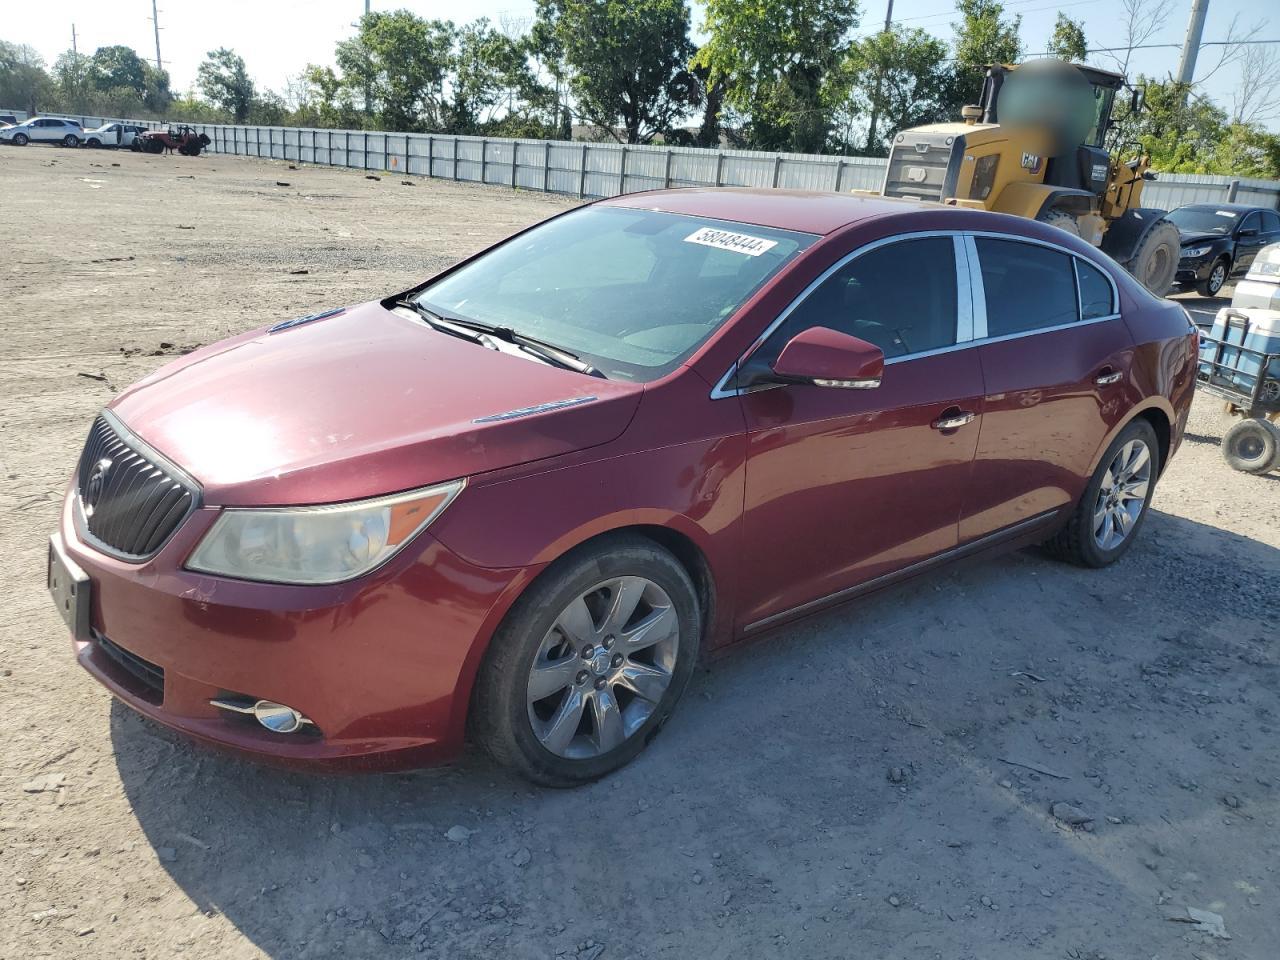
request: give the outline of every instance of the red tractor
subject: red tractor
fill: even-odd
[[[132,145],[132,150],[156,154],[175,150],[181,154],[194,157],[199,155],[211,142],[209,137],[202,133],[197,133],[191,126],[181,125],[164,130],[150,130],[135,138]]]

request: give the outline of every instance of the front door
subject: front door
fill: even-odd
[[[1102,443],[1128,407],[1124,399],[1132,356],[1132,339],[1118,311],[1112,282],[1095,266],[1058,248],[1012,240],[977,237],[972,241],[980,260],[984,294],[975,321],[981,361],[986,387],[983,422],[971,483],[960,526],[961,543],[1027,522],[1074,503],[1082,492]]]
[[[972,334],[967,272],[957,273],[958,240],[948,235],[901,239],[854,255],[832,269],[793,306],[757,351],[743,363],[744,374],[767,367],[793,335],[811,326],[830,327],[874,343],[886,353],[886,366],[880,386],[866,391],[793,384],[767,386],[741,394],[748,435],[744,515],[745,544],[740,627],[759,628],[792,611],[911,565],[956,546],[958,519],[981,424],[982,376],[976,349],[963,346]]]

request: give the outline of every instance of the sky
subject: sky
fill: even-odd
[[[335,43],[353,34],[352,24],[364,11],[364,0],[159,0],[161,54],[176,92],[192,88],[198,66],[210,50],[224,45],[242,55],[257,85],[278,91],[308,63],[332,64]],[[151,0],[10,0],[0,24],[0,39],[33,45],[50,64],[71,45],[72,23],[76,28],[80,52],[90,53],[99,46],[127,44],[148,60],[156,59]],[[1022,14],[1022,33],[1027,53],[1043,52],[1059,10],[1083,22],[1090,47],[1115,46],[1120,22],[1117,0],[1004,0],[1008,14]],[[484,15],[496,22],[530,23],[535,7],[533,0],[371,0],[373,10],[409,9],[421,16],[465,22]],[[1179,47],[1135,52],[1130,72],[1164,76],[1175,70],[1192,0],[1172,0],[1174,8],[1164,27],[1149,42],[1175,44]],[[949,40],[955,18],[953,0],[894,0],[894,22],[925,29]],[[1234,16],[1239,15],[1241,26],[1251,28],[1268,18],[1264,12],[1275,0],[1211,0],[1203,40],[1223,39]],[[1208,78],[1202,89],[1228,108],[1231,93],[1239,81],[1239,68],[1229,67]],[[864,0],[861,33],[875,32],[883,24],[886,0]],[[1248,32],[1255,39],[1280,39],[1280,5],[1276,5],[1268,26]],[[1211,67],[1218,53],[1213,47],[1201,49],[1198,77]],[[1100,67],[1112,65],[1100,54],[1090,58]],[[699,6],[694,2],[695,26],[699,19]]]

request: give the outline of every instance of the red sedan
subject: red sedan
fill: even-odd
[[[1088,244],[1049,226],[980,211],[844,195],[697,189],[624,196],[556,216],[390,299],[289,320],[194,352],[123,391],[95,421],[50,546],[49,583],[83,666],[134,709],[192,736],[267,758],[373,768],[415,765],[456,756],[468,733],[503,763],[541,783],[564,785],[595,779],[635,757],[670,716],[699,656],[793,619],[981,551],[1045,542],[1060,556],[1094,568],[1115,562],[1137,537],[1159,475],[1180,443],[1193,391],[1197,338],[1182,308],[1156,298]]]

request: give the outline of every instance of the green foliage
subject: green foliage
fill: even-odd
[[[837,117],[846,118],[844,132],[839,134],[833,146],[857,149],[852,133],[853,124],[862,116],[875,117],[874,134],[869,126],[865,152],[870,155],[887,155],[888,140],[895,131],[954,118],[950,114],[954,75],[947,62],[948,45],[923,30],[896,26],[891,30],[864,37],[852,46],[844,65],[844,84],[850,94]]]
[[[361,18],[357,37],[337,44],[336,59],[342,72],[344,84],[363,102],[365,109],[382,129],[415,131],[440,129],[443,123],[444,82],[451,65],[456,28],[450,21],[423,20],[405,9],[389,13],[371,13]]]
[[[556,41],[571,72],[570,83],[579,111],[586,119],[625,143],[648,143],[656,136],[669,134],[701,99],[701,86],[687,65],[695,49],[688,37],[690,22],[686,0],[552,0],[548,5]]]
[[[43,59],[32,47],[0,41],[0,104],[35,112],[38,104],[48,97],[52,90],[52,84],[46,71]]]
[[[1056,19],[1054,29],[1048,44],[1048,51],[1055,56],[1067,61],[1084,62],[1087,57],[1087,45],[1082,22],[1074,20],[1059,11]]]
[[[833,109],[844,99],[842,68],[850,48],[850,34],[859,22],[860,9],[856,0],[795,0],[784,5],[751,0],[706,0],[704,27],[710,38],[694,57],[693,66],[706,68],[710,84],[723,84],[726,104],[748,117],[746,134],[753,147],[811,152],[822,149],[831,130]]]
[[[231,116],[235,122],[242,123],[248,118],[255,99],[256,91],[243,58],[228,48],[220,48],[210,52],[198,69],[196,82],[202,96]]]
[[[977,102],[981,92],[986,66],[999,63],[1012,64],[1020,61],[1023,51],[1019,34],[1022,16],[1016,15],[1008,20],[1004,19],[1004,5],[998,0],[957,0],[956,8],[961,17],[961,22],[954,24],[955,85],[952,96],[953,116],[957,117],[961,106]]]
[[[1185,84],[1139,77],[1138,86],[1143,90],[1142,105],[1137,113],[1132,113],[1126,102],[1117,109],[1113,126],[1108,135],[1108,145],[1126,154],[1147,153],[1157,171],[1280,179],[1280,138],[1257,125],[1232,123],[1227,112],[1203,95],[1197,94]]]
[[[530,46],[527,38],[513,39],[492,28],[488,20],[482,18],[456,31],[457,46],[452,61],[452,99],[446,106],[446,126],[453,132],[467,134],[492,133],[505,136],[543,137],[555,133],[552,124],[557,102],[553,92],[538,81],[529,64]]]
[[[102,92],[125,90],[133,91],[140,99],[146,92],[146,71],[144,63],[133,49],[119,45],[98,48],[90,59],[89,79],[93,87]]]

